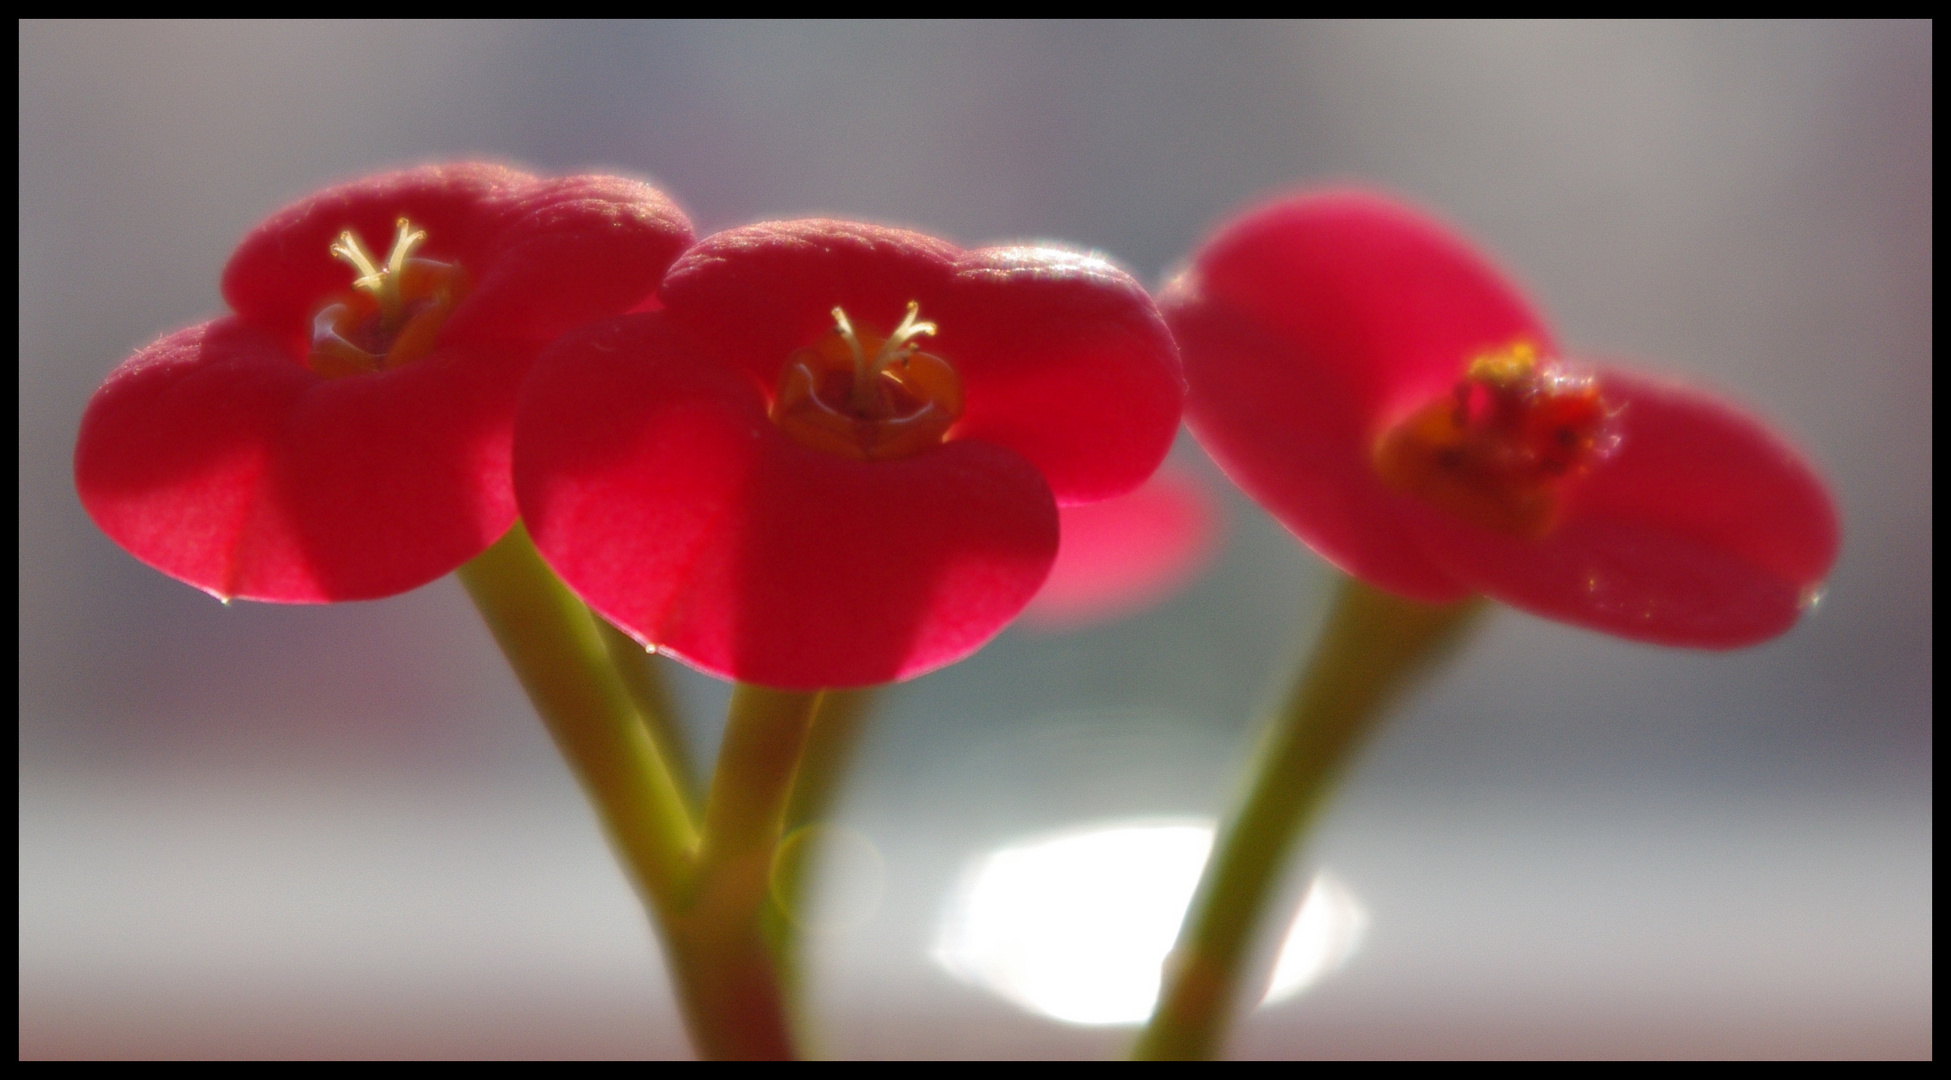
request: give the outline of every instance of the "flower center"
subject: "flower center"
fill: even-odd
[[[770,412],[772,421],[803,445],[863,460],[887,460],[909,456],[940,444],[964,408],[961,380],[947,360],[919,349],[919,339],[936,334],[936,324],[919,320],[918,303],[910,301],[902,320],[886,338],[854,324],[839,306],[831,310],[836,327],[814,343],[793,351],[784,365]]]
[[[466,276],[458,265],[412,256],[428,235],[400,217],[393,243],[383,263],[374,260],[350,230],[342,232],[330,248],[331,255],[349,264],[358,274],[350,291],[333,299],[314,316],[311,349],[305,362],[315,373],[333,378],[401,367],[431,352],[437,332],[467,290]]]
[[[1451,394],[1433,400],[1382,434],[1374,449],[1374,465],[1386,485],[1488,528],[1531,538],[1543,537],[1555,525],[1565,488],[1612,452],[1618,441],[1612,422],[1617,413],[1603,401],[1593,376],[1568,370],[1555,361],[1541,359],[1529,342],[1522,341],[1475,358]]]

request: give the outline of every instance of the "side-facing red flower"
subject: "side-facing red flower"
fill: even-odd
[[[1191,428],[1229,476],[1317,552],[1348,573],[1409,598],[1441,603],[1477,592],[1540,615],[1643,641],[1709,648],[1736,648],[1782,634],[1811,601],[1837,555],[1839,526],[1829,494],[1803,457],[1763,423],[1700,391],[1608,366],[1573,362],[1560,351],[1544,321],[1497,269],[1443,225],[1392,200],[1355,190],[1286,197],[1223,226],[1169,289],[1162,304],[1185,353]]]
[[[117,543],[153,567],[223,598],[314,603],[380,597],[425,584],[482,551],[512,525],[516,513],[509,473],[511,431],[518,390],[540,348],[569,328],[629,309],[652,292],[663,271],[692,238],[689,223],[668,198],[641,182],[600,175],[540,179],[497,166],[464,164],[399,171],[325,189],[277,212],[246,236],[223,272],[223,295],[234,313],[169,334],[138,351],[109,375],[83,416],[75,459],[77,490],[92,519]]]
[[[1005,247],[970,251],[912,232],[834,220],[756,224],[707,237],[677,262],[659,290],[662,310],[606,321],[564,338],[539,362],[517,418],[514,477],[522,513],[544,557],[585,602],[639,638],[716,675],[782,688],[851,687],[910,677],[969,655],[1019,612],[1045,578],[1058,544],[1057,504],[1113,497],[1140,484],[1163,459],[1177,425],[1184,391],[1175,346],[1152,301],[1135,281],[1100,258],[1047,248]]]

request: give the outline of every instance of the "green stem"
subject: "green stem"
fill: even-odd
[[[795,1056],[775,954],[765,932],[773,861],[783,833],[789,799],[819,694],[779,691],[740,683],[734,690],[727,725],[706,806],[696,881],[672,936],[685,943],[677,960],[698,996],[695,1016],[709,1021],[693,1028],[707,1058],[780,1061]]]
[[[1165,971],[1159,1006],[1135,1046],[1134,1057],[1149,1060],[1206,1059],[1216,1054],[1240,997],[1239,985],[1257,929],[1295,843],[1312,824],[1358,745],[1412,680],[1446,652],[1483,604],[1475,599],[1447,605],[1428,605],[1402,599],[1348,578],[1342,584],[1312,658],[1273,717],[1256,758],[1247,795],[1216,843]]]
[[[772,904],[768,930],[788,991],[796,991],[804,960],[799,954],[799,930],[804,924],[803,907],[815,887],[824,831],[818,827],[830,817],[879,691],[876,686],[856,689],[830,690],[821,694],[786,811],[785,834],[772,874]]]
[[[457,572],[558,746],[590,798],[636,888],[666,921],[682,905],[698,836],[682,792],[613,667],[594,618],[542,562],[523,524],[518,521],[503,538]]]
[[[680,723],[678,710],[660,672],[657,657],[634,639],[599,616],[595,622],[611,661],[679,790],[684,793],[694,816],[702,792],[687,738]]]
[[[829,818],[880,688],[865,687],[856,689],[830,690],[822,693],[812,721],[805,752],[792,789],[785,824],[788,831]]]

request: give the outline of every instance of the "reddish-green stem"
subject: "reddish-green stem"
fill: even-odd
[[[793,1047],[779,979],[762,925],[768,877],[814,696],[739,687],[700,835],[666,749],[680,746],[668,715],[642,713],[656,706],[655,686],[627,684],[600,621],[549,571],[519,522],[501,541],[460,569],[461,578],[562,753],[588,795],[630,878],[654,915],[669,957],[687,1024],[702,1057],[723,1059],[791,1058]]]
[[[1293,848],[1313,823],[1358,746],[1414,678],[1447,652],[1483,604],[1475,599],[1447,605],[1420,605],[1350,579],[1344,579],[1314,653],[1272,718],[1253,764],[1246,796],[1219,836],[1166,967],[1159,1005],[1133,1051],[1136,1058],[1154,1060],[1206,1059],[1216,1055],[1241,997],[1241,982],[1267,905],[1284,872]]]

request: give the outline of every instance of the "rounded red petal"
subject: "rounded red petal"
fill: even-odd
[[[1219,231],[1168,290],[1162,305],[1181,347],[1189,386],[1187,423],[1228,476],[1315,551],[1350,574],[1405,596],[1436,603],[1458,599],[1469,589],[1425,556],[1395,516],[1396,497],[1378,480],[1369,462],[1375,440],[1389,423],[1450,389],[1473,356],[1524,338],[1548,354],[1556,348],[1544,323],[1505,276],[1444,225],[1393,200],[1357,190],[1288,197],[1248,213]]]
[[[963,658],[993,636],[1037,591],[1056,552],[1058,519],[1050,492],[1031,464],[1001,446],[968,440],[895,461],[860,462],[801,447],[767,420],[765,395],[749,373],[700,358],[702,345],[659,313],[611,320],[569,335],[546,353],[531,378],[517,420],[516,489],[525,519],[543,555],[573,590],[598,611],[638,637],[715,675],[771,686],[802,689],[865,685],[910,677]]]
[[[234,312],[306,345],[313,316],[329,299],[349,291],[355,271],[329,251],[341,232],[352,231],[376,258],[384,258],[401,217],[428,234],[416,255],[460,264],[473,287],[442,329],[441,340],[523,339],[542,344],[575,325],[628,309],[653,292],[664,271],[693,238],[689,222],[669,198],[641,181],[596,175],[541,179],[497,165],[470,163],[422,167],[363,179],[317,192],[272,214],[243,240],[224,271],[223,292]]]
[[[715,360],[747,370],[770,394],[789,355],[834,330],[833,308],[843,308],[851,319],[885,334],[900,321],[910,301],[919,303],[922,318],[932,321],[961,251],[952,244],[915,232],[869,224],[820,219],[760,223],[715,233],[702,239],[673,265],[657,292],[671,318],[685,327]],[[929,352],[940,339],[926,339]]]
[[[659,292],[669,312],[721,361],[747,370],[770,393],[788,356],[832,331],[836,306],[854,321],[884,334],[900,320],[911,301],[938,330],[921,347],[947,359],[963,380],[966,410],[949,439],[980,439],[1007,446],[1037,465],[1061,503],[1091,501],[1129,491],[1157,468],[1177,429],[1184,393],[1176,348],[1150,297],[1133,279],[1101,258],[1053,248],[1011,247],[966,251],[919,233],[851,222],[807,220],[758,224],[709,236],[678,261]]]
[[[325,189],[279,209],[245,235],[221,276],[223,296],[234,312],[293,342],[293,348],[308,348],[312,319],[327,299],[348,292],[356,272],[329,252],[332,244],[344,231],[352,231],[375,257],[383,259],[394,238],[397,220],[404,216],[429,235],[417,255],[460,263],[478,282],[487,249],[503,222],[484,208],[534,182],[531,176],[500,166],[470,163],[424,167],[369,177]]]
[[[503,223],[484,251],[476,286],[443,329],[446,339],[526,339],[543,345],[575,326],[625,311],[652,297],[667,268],[694,240],[689,220],[668,197],[644,182],[611,176],[581,175],[535,181],[497,196],[492,210]]]
[[[1840,532],[1836,511],[1823,483],[1797,451],[1761,422],[1698,390],[1608,369],[1600,374],[1604,396],[1618,411],[1618,450],[1572,490],[1563,519],[1548,537],[1534,541],[1493,533],[1404,499],[1404,521],[1412,525],[1431,557],[1473,588],[1520,609],[1620,636],[1667,645],[1727,649],[1753,644],[1784,633],[1812,601],[1837,556]]]
[[[109,376],[84,415],[76,453],[76,484],[84,505],[105,533],[146,563],[221,597],[287,602],[318,602],[372,598],[405,591],[445,574],[486,547],[514,521],[508,478],[509,419],[528,355],[508,349],[446,349],[395,371],[339,380],[323,380],[298,364],[279,340],[240,319],[221,319],[169,335],[140,351]]]
[[[1214,305],[1177,303],[1169,290],[1164,305],[1187,362],[1190,389],[1187,424],[1224,473],[1311,549],[1344,572],[1401,595],[1433,603],[1462,599],[1469,591],[1431,561],[1395,518],[1393,496],[1376,481],[1367,454],[1357,451],[1369,427],[1345,387],[1292,346],[1253,324],[1232,320]]]
[[[1056,560],[1041,590],[1022,614],[1025,626],[1050,631],[1070,630],[1127,616],[1159,603],[1192,581],[1211,562],[1221,525],[1218,506],[1204,485],[1194,475],[1167,465],[1136,490],[1110,500],[1060,508],[1061,536]]]
[[[1062,504],[1089,502],[1130,492],[1157,469],[1178,430],[1186,392],[1177,348],[1150,296],[1134,279],[1100,257],[1045,247],[1010,247],[976,250],[959,259],[952,287],[935,319],[942,328],[939,349],[962,373],[968,405],[951,438],[984,439],[1010,447],[1037,465]]]

